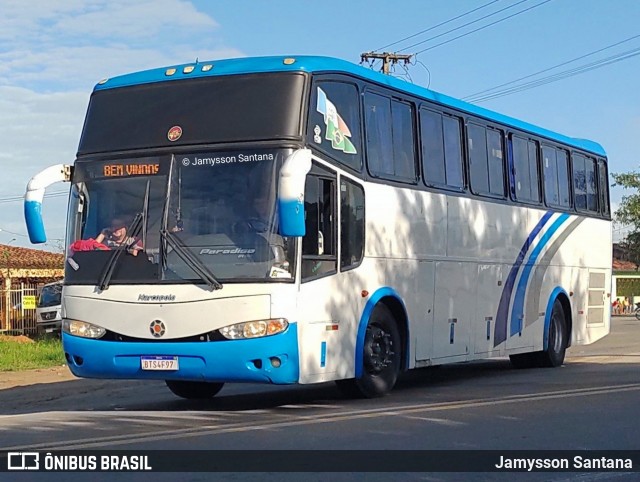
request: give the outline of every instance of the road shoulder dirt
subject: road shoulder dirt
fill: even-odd
[[[66,365],[62,365],[48,368],[28,370],[18,371],[10,371],[0,372],[0,390],[21,386],[25,386],[43,383],[53,383],[78,379],[70,371]]]

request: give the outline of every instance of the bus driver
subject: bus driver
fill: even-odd
[[[143,249],[141,241],[133,237],[127,236],[127,226],[123,219],[114,217],[109,228],[104,228],[101,232],[95,239],[96,242],[101,243],[110,248],[125,246],[130,254],[137,256],[139,251]]]

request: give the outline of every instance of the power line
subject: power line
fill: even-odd
[[[0,204],[5,204],[15,202],[21,202],[25,199],[23,195],[18,195],[2,198],[0,198]],[[65,197],[68,195],[68,191],[55,191],[57,192],[45,193],[44,198],[54,198]]]
[[[413,44],[400,50],[401,51],[405,51],[422,44],[441,37],[453,32],[461,29],[481,21],[485,19],[496,15],[506,10],[513,8],[518,5],[527,2],[531,0],[520,0],[518,2],[503,8],[467,23],[437,35]]]
[[[19,199],[23,199],[25,195],[21,194],[23,195],[13,195],[5,197],[4,198],[0,197],[0,201],[9,200]],[[65,194],[69,192],[67,191],[51,191],[53,192],[49,192],[45,193],[45,197],[46,196],[61,194]]]
[[[24,234],[19,233],[15,232],[2,228],[0,228],[0,233],[7,233],[13,235],[25,237],[27,236]]]
[[[2,228],[0,228],[0,236],[2,233],[6,233],[15,236],[25,237],[24,238],[28,237],[26,234],[15,232]],[[63,239],[61,238],[48,238],[49,241],[63,241]]]
[[[505,86],[513,84],[540,74],[574,62],[582,59],[591,56],[640,37],[640,35],[636,35],[626,39],[607,46],[572,59],[555,65],[517,79],[474,93],[462,98],[462,100],[474,102],[474,98],[486,93],[493,91]]]
[[[480,102],[508,95],[537,87],[561,80],[622,61],[640,55],[640,47],[639,47],[609,57],[567,70],[539,79],[488,94],[484,96],[479,96],[472,99],[473,102]]]
[[[433,26],[392,43],[386,45],[377,49],[373,50],[374,52],[379,51],[386,49],[391,46],[395,45],[422,34],[452,22],[484,8],[494,3],[496,3],[501,0],[493,0],[489,2],[469,11]]]
[[[487,28],[514,17],[548,3],[553,0],[544,0],[542,2],[500,19],[478,28],[470,31],[435,45],[419,51],[415,53],[415,55],[431,50],[474,33]],[[521,1],[513,5],[514,6],[529,0],[521,0]],[[420,43],[427,42],[425,41]]]

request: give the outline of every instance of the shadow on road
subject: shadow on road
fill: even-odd
[[[347,407],[352,404],[360,409],[402,403],[433,403],[460,400],[460,386],[464,385],[464,400],[574,388],[586,388],[625,383],[640,383],[640,374],[638,370],[639,356],[625,363],[602,362],[599,355],[589,356],[585,354],[557,369],[541,369],[519,370],[512,368],[508,360],[504,359],[449,365],[420,369],[403,374],[392,394],[383,399],[365,400],[350,400],[343,397],[333,383],[304,386],[285,386],[228,384],[218,396],[210,400],[196,401],[179,399],[170,392],[162,381],[96,380],[80,379],[62,382],[16,387],[0,391],[0,415],[26,414],[53,411],[184,411],[225,412],[259,410],[290,410],[305,407],[335,405]],[[612,372],[616,381],[612,381]]]

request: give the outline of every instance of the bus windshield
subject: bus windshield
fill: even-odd
[[[207,283],[206,271],[218,282],[293,281],[294,244],[278,233],[278,220],[276,214],[276,189],[279,170],[290,149],[236,150],[113,160],[77,161],[74,173],[68,223],[68,257],[65,268],[70,284],[100,284],[107,279],[107,284],[144,283]],[[123,251],[117,256],[113,254],[115,250]]]

